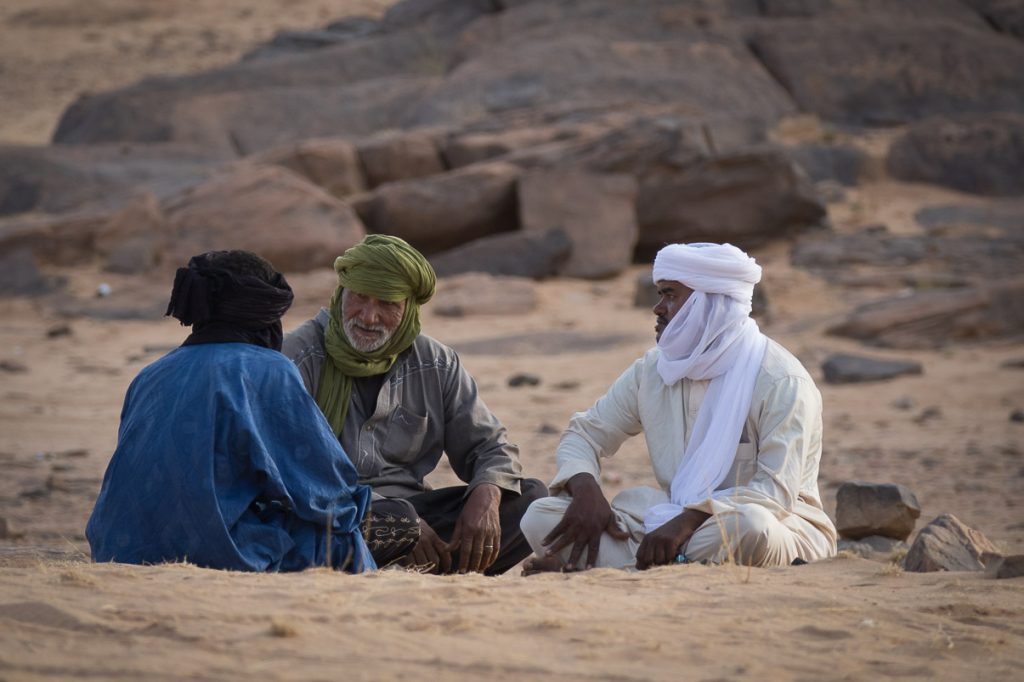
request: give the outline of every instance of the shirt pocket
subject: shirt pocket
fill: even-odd
[[[426,416],[418,415],[399,405],[390,415],[387,422],[386,434],[381,447],[381,452],[385,460],[391,463],[401,464],[414,462],[419,458],[427,430],[428,420]]]
[[[732,466],[724,479],[717,489],[720,490],[747,485],[753,477],[756,471],[756,450],[753,443],[740,443],[737,449]]]

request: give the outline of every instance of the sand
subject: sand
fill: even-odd
[[[60,315],[58,299],[0,299],[0,361],[19,371],[0,370],[0,512],[9,536],[0,540],[0,680],[103,679],[391,679],[403,676],[478,679],[730,680],[735,679],[1014,679],[1024,665],[1024,581],[991,579],[980,573],[909,574],[892,563],[845,556],[810,566],[775,569],[690,566],[663,568],[641,574],[603,571],[572,575],[432,577],[397,570],[353,577],[319,570],[296,575],[239,575],[183,565],[140,567],[88,564],[84,527],[115,441],[121,399],[135,373],[184,339],[185,331],[172,320],[110,321]],[[790,243],[779,242],[753,252],[763,266],[772,315],[762,329],[795,352],[818,380],[825,400],[825,442],[820,482],[827,510],[834,514],[835,490],[845,480],[903,483],[916,493],[924,509],[919,526],[943,512],[952,513],[1011,553],[1024,553],[1024,426],[1008,416],[1024,406],[1024,370],[1003,367],[1024,357],[1020,342],[966,344],[935,351],[884,351],[823,334],[826,327],[859,303],[894,292],[880,288],[832,286],[789,264]],[[151,73],[184,72],[231,61],[280,28],[317,25],[351,11],[379,12],[385,2],[127,2],[73,2],[9,0],[0,7],[0,142],[44,143],[64,106],[81,90],[114,87]],[[638,266],[607,282],[553,280],[537,285],[538,307],[530,313],[447,318],[425,308],[424,331],[459,349],[485,400],[507,425],[529,475],[550,479],[559,432],[573,412],[586,408],[653,339],[653,315],[631,305]],[[830,212],[838,231],[884,221],[892,232],[914,234],[913,211],[921,205],[974,200],[939,189],[880,181],[849,192]],[[171,281],[126,279],[85,267],[48,272],[68,279],[68,296],[97,305],[161,305]],[[924,373],[877,384],[830,386],[821,381],[820,361],[838,350],[922,362]],[[651,481],[642,439],[633,439],[607,465],[604,484],[608,494]],[[284,325],[290,329],[314,314],[332,290],[332,273],[288,274],[298,298]],[[539,386],[509,388],[507,378],[520,371],[539,375]],[[572,335],[605,341],[578,353],[563,341]],[[444,465],[431,479],[438,486],[455,480]],[[93,293],[104,281],[114,294],[97,304]],[[526,334],[529,342],[510,345],[501,339]]]

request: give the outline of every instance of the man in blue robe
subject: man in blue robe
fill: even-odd
[[[177,272],[167,313],[193,329],[183,345],[141,371],[129,387],[122,412],[118,441],[86,531],[94,560],[145,564],[186,560],[202,567],[252,571],[292,571],[320,565],[355,572],[376,568],[360,530],[370,504],[370,488],[358,484],[358,475],[314,400],[309,396],[294,365],[279,352],[282,343],[281,318],[292,302],[292,292],[283,276],[262,258],[244,251],[217,251],[197,256]]]

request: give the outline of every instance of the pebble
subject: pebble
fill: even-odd
[[[541,378],[536,375],[528,373],[517,373],[508,378],[507,383],[509,387],[532,386],[538,386],[541,382]]]
[[[1011,422],[1024,423],[1024,410],[1017,409],[1010,413],[1009,418]]]

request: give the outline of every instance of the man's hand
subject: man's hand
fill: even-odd
[[[474,488],[457,520],[451,541],[447,544],[447,551],[452,552],[459,550],[459,573],[474,572],[483,572],[494,563],[498,556],[501,540],[499,509],[501,497],[501,489],[492,484],[481,484]]]
[[[580,473],[569,479],[565,487],[573,498],[561,520],[543,540],[548,556],[554,556],[567,546],[572,545],[569,561],[565,565],[565,570],[573,570],[585,550],[587,551],[586,568],[592,568],[596,562],[602,533],[606,532],[616,539],[624,540],[628,538],[628,534],[617,526],[614,513],[593,476],[587,473]]]
[[[646,534],[637,551],[636,560],[637,569],[643,570],[655,566],[674,563],[681,548],[695,532],[711,515],[695,510],[686,510],[650,533]]]
[[[451,572],[452,557],[447,545],[423,519],[419,519],[420,535],[418,542],[404,564],[414,567],[427,569],[429,572],[445,574]]]

